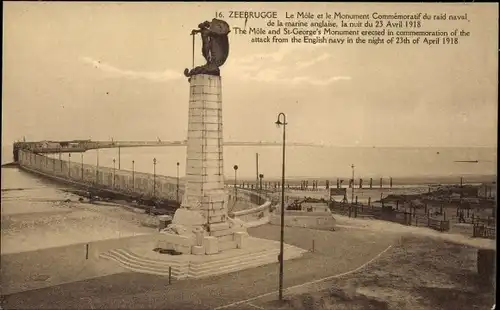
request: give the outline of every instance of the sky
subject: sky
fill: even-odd
[[[428,21],[425,30],[445,30],[464,29],[471,32],[471,37],[461,39],[460,45],[343,45],[250,43],[251,36],[229,33],[230,53],[226,64],[222,66],[224,138],[233,141],[280,141],[281,133],[274,124],[280,111],[287,114],[287,140],[297,142],[309,142],[340,146],[497,146],[498,4],[410,4],[322,3],[304,5],[300,3],[147,3],[5,2],[3,8],[2,146],[24,137],[29,141],[79,139],[108,140],[184,140],[187,135],[189,84],[183,74],[183,69],[192,65],[192,38],[189,34],[200,22],[212,19],[218,11],[228,16],[229,10],[277,11],[282,21],[286,12],[308,11],[315,12],[372,13],[412,12],[460,14],[467,13],[469,21],[455,22]],[[201,40],[196,37],[195,65],[203,64],[200,48]],[[244,27],[245,19],[224,18],[231,27]],[[246,28],[264,26],[267,20],[248,19]]]

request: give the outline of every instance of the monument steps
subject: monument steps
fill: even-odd
[[[186,278],[189,268],[189,262],[170,262],[150,259],[139,257],[123,249],[118,249],[116,250],[112,250],[106,253],[102,253],[99,257],[106,259],[112,260],[116,262],[121,266],[129,270],[141,273],[156,274],[154,275],[168,276],[169,274],[168,268],[171,267],[172,277],[176,279],[181,279]]]
[[[278,262],[279,249],[270,249],[258,251],[251,253],[242,253],[242,254],[205,262],[192,262],[166,261],[142,257],[125,249],[115,249],[108,252],[99,254],[101,258],[115,261],[121,266],[131,271],[164,276],[168,276],[168,268],[171,267],[172,272],[171,276],[175,279],[198,278],[225,274]],[[290,246],[285,246],[285,260],[297,258],[304,254],[305,250]]]
[[[189,271],[189,278],[200,278],[230,273],[275,263],[278,263],[279,248],[278,249],[270,250],[253,253],[249,255],[241,257],[241,256],[227,260],[223,260],[215,264],[212,262],[197,264],[191,264]],[[285,259],[287,260],[300,257],[304,251],[296,248],[285,248]]]

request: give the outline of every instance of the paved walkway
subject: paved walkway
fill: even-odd
[[[131,308],[192,309],[213,309],[253,297],[274,292],[278,285],[278,263],[230,274],[195,280],[187,280],[175,282],[169,285],[166,277],[134,273],[123,273],[42,289],[24,292],[6,296],[4,308],[34,308],[38,309],[49,308]],[[314,242],[314,253],[307,253],[301,258],[285,262],[285,287],[295,286],[329,276],[336,275],[356,269],[375,257],[398,239],[384,234],[376,234],[368,232],[343,230],[334,232],[312,230],[293,227],[285,227],[285,242],[306,249],[311,249]],[[279,240],[279,226],[265,225],[255,228],[249,229],[249,233],[255,237]]]

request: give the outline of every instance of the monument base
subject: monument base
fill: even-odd
[[[246,245],[248,236],[244,222],[227,217],[226,223],[205,224],[205,219],[199,211],[180,208],[175,213],[172,223],[166,228],[161,230],[162,235],[162,240],[158,241],[157,248],[176,251],[184,254],[205,255],[216,254],[226,250],[235,249],[244,249]]]
[[[234,272],[274,263],[278,263],[278,257],[280,250],[280,243],[277,241],[249,237],[244,240],[244,247],[241,249],[231,249],[211,255],[194,255],[199,253],[176,255],[163,254],[152,250],[156,242],[153,238],[149,242],[142,239],[137,242],[129,242],[125,248],[112,249],[98,255],[100,258],[114,261],[123,267],[132,271],[137,272],[167,276],[171,276],[175,279],[200,278]],[[284,259],[287,260],[300,257],[308,251],[286,244],[284,246]],[[160,234],[156,240],[170,239],[175,235]],[[193,247],[196,251],[202,249],[198,247]]]

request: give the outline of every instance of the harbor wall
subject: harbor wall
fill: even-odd
[[[177,201],[177,178],[138,172],[91,165],[78,162],[79,158],[75,158],[75,161],[69,160],[61,160],[37,154],[24,150],[19,150],[18,162],[21,167],[28,168],[29,170],[70,182],[74,182],[98,189],[104,189],[132,196],[141,196],[145,198],[154,198],[172,201]],[[183,193],[183,185],[181,181],[179,184],[179,201],[181,201]]]

